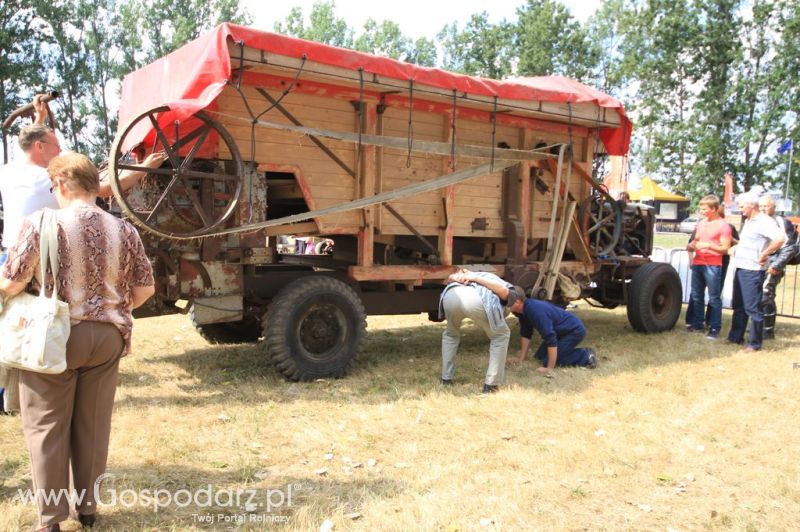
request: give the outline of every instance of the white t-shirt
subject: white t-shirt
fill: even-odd
[[[50,192],[51,182],[47,173],[47,169],[30,163],[26,161],[14,161],[0,168],[0,192],[2,196],[4,215],[4,229],[2,237],[2,244],[4,248],[10,248],[15,244],[24,218],[43,207],[58,209],[59,205],[54,195]]]
[[[740,237],[733,260],[733,266],[740,269],[753,270],[763,270],[767,269],[767,264],[759,264],[758,260],[761,254],[773,240],[784,237],[784,231],[771,216],[760,213],[754,218],[746,221],[740,233]]]

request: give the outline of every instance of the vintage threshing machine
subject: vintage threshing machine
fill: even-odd
[[[180,311],[176,302],[188,300],[194,325],[211,342],[254,341],[263,336],[266,353],[278,371],[294,381],[342,375],[357,355],[365,336],[365,314],[430,313],[434,320],[443,279],[459,267],[491,271],[529,290],[534,296],[561,302],[582,298],[607,309],[626,304],[631,325],[640,332],[656,332],[673,328],[681,308],[681,282],[671,265],[650,262],[654,217],[650,207],[616,202],[590,175],[595,154],[625,155],[632,128],[619,101],[567,78],[547,77],[499,81],[467,76],[227,24],[124,78],[119,132],[110,156],[115,208],[139,227],[156,272],[157,293],[143,313],[157,315]],[[139,161],[152,150],[165,150],[169,160],[129,192],[120,191],[119,172],[139,168]],[[323,254],[286,253],[285,237],[324,237],[334,244]]]

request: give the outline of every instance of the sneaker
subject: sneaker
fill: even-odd
[[[451,379],[441,379],[441,384],[447,386],[452,386],[454,385],[454,381]]]
[[[587,348],[588,354],[588,362],[587,367],[591,369],[595,369],[597,366],[597,361],[596,352],[594,348]]]
[[[495,393],[498,391],[499,387],[496,385],[483,384],[482,394],[490,394]]]
[[[686,325],[686,332],[693,333],[703,333],[705,329],[701,328],[696,328],[690,325]]]
[[[711,329],[706,336],[706,339],[713,340],[714,340],[718,339],[719,335],[719,331]]]

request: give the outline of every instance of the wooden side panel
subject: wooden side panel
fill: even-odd
[[[358,198],[358,183],[350,174],[338,165],[306,136],[264,128],[255,127],[255,158],[259,164],[296,169],[296,174],[310,209],[319,209]],[[305,126],[343,131],[356,131],[356,117],[354,108],[348,101],[291,92],[280,104]],[[245,161],[250,159],[251,131],[248,114],[238,93],[230,88],[226,88],[217,100],[217,118],[234,137]],[[362,223],[362,212],[356,211],[319,218],[320,232],[356,233]],[[356,147],[352,143],[326,139],[321,139],[328,148],[354,171],[356,166]],[[271,105],[252,87],[242,86],[254,113],[258,114]],[[263,115],[263,120],[284,124],[292,123],[275,108]],[[279,93],[272,91],[272,97],[278,97]]]
[[[455,186],[453,218],[454,236],[500,237],[504,235],[501,211],[502,172],[496,172]],[[449,163],[449,157],[413,153],[408,167],[408,151],[385,149],[383,171],[385,187],[397,188],[425,179],[431,179],[443,174]],[[445,222],[441,191],[395,202],[395,208],[409,217],[415,227],[425,234],[436,234]],[[456,119],[456,143],[472,145],[492,145],[492,124],[462,119]],[[446,117],[438,114],[414,112],[413,139],[438,140],[442,138]],[[387,109],[385,116],[386,125],[385,134],[395,136],[406,136],[408,131],[408,111],[399,109]],[[497,125],[495,140],[515,148],[519,147],[519,128]],[[395,220],[385,213],[382,223],[384,233],[407,233]],[[457,158],[456,170],[488,162],[484,159],[470,158]]]
[[[304,135],[255,127],[255,159],[259,164],[294,171],[310,209],[318,209],[357,199],[361,190],[355,178]],[[455,186],[450,219],[454,236],[501,238],[505,236],[502,208],[503,172],[495,172]],[[415,153],[402,149],[382,148],[364,152],[375,159],[376,190],[387,191],[433,179],[448,172],[449,156]],[[356,114],[352,103],[346,99],[297,91],[290,93],[280,104],[305,127],[357,132]],[[518,127],[498,123],[492,137],[493,123],[459,117],[455,119],[457,144],[489,146],[502,143],[512,148],[528,148],[565,142],[570,138],[567,134],[536,130],[523,130]],[[423,235],[439,235],[446,222],[442,189],[393,202],[392,207]],[[233,88],[226,88],[216,102],[215,117],[231,132],[245,160],[251,159],[251,132],[250,119],[240,96]],[[540,179],[550,190],[544,193],[531,181],[532,208],[525,222],[530,238],[545,238],[549,222],[555,176],[546,169]],[[443,133],[448,120],[446,114],[415,109],[412,115],[413,140],[440,141],[448,137]],[[364,212],[356,211],[324,217],[318,220],[321,233],[356,234],[364,224]],[[405,138],[408,134],[408,108],[387,107],[381,117],[382,133],[387,136]],[[399,220],[382,207],[372,210],[380,235],[407,235],[412,234]],[[324,138],[320,139],[353,173],[356,168],[356,146],[351,143]],[[590,173],[591,139],[574,135],[576,161]],[[256,115],[271,105],[254,88],[244,85],[242,89]],[[574,172],[569,192],[579,201],[588,194],[588,185]],[[486,159],[461,157],[455,160],[455,170],[485,163]],[[289,125],[291,121],[276,109],[271,109],[261,119]],[[280,97],[280,91],[273,89],[268,90],[273,97]]]
[[[411,152],[410,159],[408,150],[385,148],[383,155],[382,172],[383,190],[388,191],[439,177],[443,174],[442,167],[443,156],[437,155]],[[391,206],[418,231],[425,235],[438,235],[440,226],[444,223],[443,204],[441,200],[441,191],[433,191],[428,193],[392,202]],[[445,119],[443,115],[415,110],[412,116],[412,140],[426,140],[441,141],[443,124]],[[384,134],[388,136],[408,137],[408,109],[387,108],[384,114]],[[383,234],[412,234],[395,216],[385,210],[382,213],[381,227]]]

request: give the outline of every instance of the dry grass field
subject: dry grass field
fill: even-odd
[[[800,320],[779,320],[779,337],[756,355],[747,355],[735,346],[679,331],[649,336],[632,333],[623,310],[593,310],[582,303],[576,312],[589,326],[588,344],[599,348],[599,369],[559,369],[552,379],[541,378],[530,361],[507,370],[507,386],[494,396],[479,395],[489,344],[480,331],[469,327],[459,355],[456,387],[439,386],[441,324],[428,323],[422,316],[369,318],[368,342],[349,378],[294,384],[280,378],[263,359],[259,345],[209,346],[181,316],[138,320],[134,336],[135,354],[124,360],[116,402],[109,467],[114,482],[105,484],[100,493],[107,503],[113,488],[120,498],[116,505],[102,508],[96,530],[321,530],[548,530],[797,530],[800,519],[800,426],[797,419],[800,372]],[[0,530],[27,530],[36,513],[17,499],[17,490],[30,487],[29,466],[18,417],[0,417]],[[162,489],[158,511],[146,495]],[[512,353],[519,339],[513,318]],[[239,506],[230,496],[240,490]],[[72,520],[63,529],[79,529]]]

